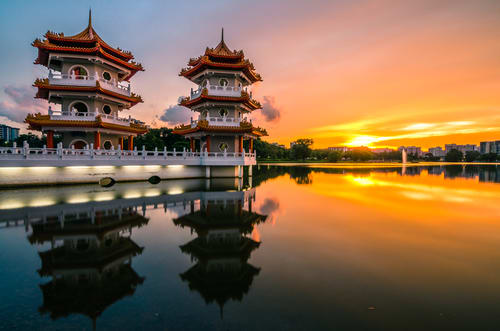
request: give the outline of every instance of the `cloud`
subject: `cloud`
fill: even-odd
[[[163,111],[163,114],[158,117],[160,120],[169,124],[172,125],[188,122],[193,115],[192,111],[185,107],[177,105],[172,105]]]
[[[4,91],[8,98],[5,100],[0,101],[0,116],[4,116],[13,121],[20,123],[24,122],[25,117],[29,113],[46,112],[48,108],[48,105],[46,101],[34,98],[36,92],[36,88],[23,86],[24,87],[5,86]]]
[[[263,106],[261,112],[267,122],[272,122],[277,121],[280,119],[281,113],[280,108],[279,110],[275,103],[275,98],[272,96],[264,96]]]

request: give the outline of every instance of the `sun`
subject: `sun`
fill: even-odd
[[[350,140],[349,142],[345,143],[345,145],[353,147],[360,146],[365,146],[370,147],[370,144],[379,141],[379,138],[373,136],[363,135],[361,136],[357,136]]]

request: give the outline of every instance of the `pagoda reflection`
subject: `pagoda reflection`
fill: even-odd
[[[41,244],[50,243],[50,249],[38,253],[41,259],[41,268],[37,271],[43,277],[51,277],[50,281],[40,285],[43,295],[43,303],[39,310],[43,314],[49,314],[53,320],[75,314],[81,314],[90,318],[95,329],[97,319],[108,307],[127,296],[133,296],[138,285],[144,282],[145,278],[138,275],[132,267],[132,258],[143,253],[143,247],[138,246],[130,237],[134,228],[138,228],[147,224],[149,220],[136,212],[135,208],[125,208],[47,217],[40,221],[31,223],[32,233],[28,238],[31,244]]]
[[[248,263],[251,253],[260,246],[260,242],[251,238],[255,226],[265,221],[267,216],[261,215],[252,211],[252,204],[255,199],[255,188],[247,191],[233,192],[204,192],[200,202],[199,209],[195,210],[194,202],[191,206],[191,212],[174,220],[177,226],[190,228],[192,233],[196,233],[197,237],[184,245],[180,246],[182,252],[190,255],[192,261],[196,261],[195,265],[180,275],[181,279],[189,284],[190,289],[198,292],[207,304],[215,302],[219,305],[222,317],[223,307],[229,300],[241,301],[248,292],[254,279],[259,273],[260,269]]]

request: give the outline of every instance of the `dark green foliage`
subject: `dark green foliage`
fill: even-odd
[[[330,162],[337,162],[341,160],[343,155],[342,152],[338,151],[332,151],[327,154],[327,161]]]
[[[465,155],[465,159],[467,162],[471,162],[475,161],[479,159],[481,155],[478,151],[467,151]]]
[[[313,143],[313,139],[304,138],[306,139],[298,139],[295,144],[291,149],[291,155],[292,159],[298,160],[302,160],[303,161],[310,156],[311,156],[312,151],[310,147]]]
[[[172,133],[173,129],[163,128],[157,129],[150,129],[146,134],[139,136],[134,139],[134,145],[138,150],[142,149],[143,144],[146,150],[153,150],[156,148],[159,150],[163,150],[165,146],[169,151],[174,149],[179,150],[183,150],[184,147],[189,149],[189,141],[182,136],[178,135]]]
[[[445,161],[448,162],[461,162],[463,159],[463,153],[460,151],[456,149],[452,149],[446,154],[445,159]]]

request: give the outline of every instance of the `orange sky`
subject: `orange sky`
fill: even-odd
[[[147,70],[133,77],[132,89],[143,96],[145,102],[125,112],[156,126],[173,126],[158,119],[168,107],[176,104],[179,96],[188,94],[193,84],[177,75],[190,58],[202,54],[206,46],[214,47],[219,42],[221,25],[225,27],[225,39],[230,48],[243,50],[265,80],[254,88],[254,95],[261,103],[266,96],[274,102],[268,106],[280,112],[279,119],[269,122],[257,111],[254,116],[255,123],[268,129],[268,141],[286,144],[298,138],[309,137],[314,139],[316,148],[340,145],[398,146],[413,145],[428,147],[450,143],[478,143],[483,140],[500,140],[500,1],[442,0],[399,1],[393,0],[365,1],[271,1],[257,0],[252,2],[215,1],[211,4],[165,3],[138,4],[134,2],[92,2],[94,27],[108,43],[131,51]],[[47,76],[46,69],[32,64],[37,52],[29,43],[50,29],[68,34],[77,33],[85,27],[89,4],[72,4],[55,11],[35,2],[30,5],[12,4],[0,24],[4,31],[22,17],[36,17],[13,36],[3,34],[0,41],[12,47],[1,55],[4,65],[0,79],[0,117],[17,106],[6,88],[12,86],[28,88],[35,78]],[[113,9],[116,18],[111,19],[105,14]],[[64,8],[73,14],[70,19]],[[127,24],[116,24],[123,19]]]

